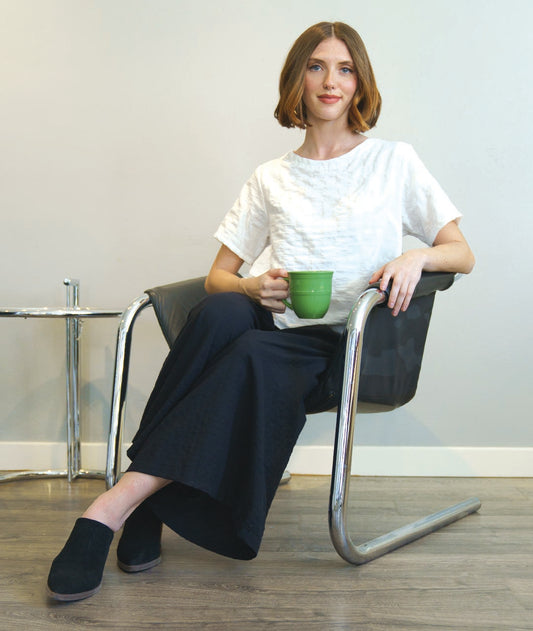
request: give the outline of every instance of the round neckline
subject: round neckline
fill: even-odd
[[[353,154],[358,152],[362,146],[366,144],[373,139],[367,136],[364,140],[348,151],[338,156],[322,160],[318,159],[309,158],[301,156],[294,151],[289,152],[289,156],[296,161],[300,161],[309,165],[317,165],[318,169],[322,165],[332,165],[350,158]]]

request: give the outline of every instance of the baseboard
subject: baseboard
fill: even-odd
[[[67,468],[67,448],[65,443],[49,442],[0,442],[0,470],[6,471],[15,470],[61,470]],[[89,470],[104,470],[106,466],[107,448],[107,443],[81,443],[81,454],[82,468]],[[127,444],[122,451],[122,462],[124,466],[128,461],[126,454]]]
[[[533,448],[449,447],[360,446],[355,448],[352,458],[352,474],[364,476],[462,477],[533,477]],[[331,474],[333,455],[333,446],[296,446],[289,462],[288,468],[292,473],[311,474]]]
[[[398,447],[361,446],[355,448],[352,461],[352,474],[364,476],[396,476],[477,477],[533,477],[533,448],[415,447]],[[61,469],[66,467],[66,447],[64,443],[37,442],[0,442],[0,470],[37,469]],[[288,469],[295,474],[330,475],[332,466],[333,448],[329,446],[296,446],[289,462]],[[82,465],[84,469],[105,470],[106,443],[86,443],[81,446]],[[123,469],[128,461],[125,454],[127,445],[123,448]]]

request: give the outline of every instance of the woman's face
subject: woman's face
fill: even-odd
[[[342,41],[335,38],[330,38],[321,42],[314,50],[307,64],[304,85],[303,101],[307,109],[307,121],[313,125],[319,122],[332,121],[348,118],[348,112],[356,90],[357,82],[353,61],[347,47]]]

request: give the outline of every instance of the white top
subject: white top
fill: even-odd
[[[251,266],[250,275],[257,276],[272,268],[283,268],[289,271],[306,270],[333,270],[333,295],[328,313],[320,320],[301,320],[290,310],[274,316],[276,325],[281,328],[317,324],[339,324],[345,322],[356,299],[365,288],[372,273],[402,253],[402,237],[411,234],[431,246],[439,230],[452,220],[458,219],[462,216],[423,164],[409,144],[368,138],[343,156],[322,161],[303,158],[292,152],[259,166],[245,185],[235,203],[215,233],[215,237]]]

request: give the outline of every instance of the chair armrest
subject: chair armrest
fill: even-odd
[[[455,280],[456,274],[451,272],[423,272],[413,294],[413,299],[431,294],[437,291],[444,291],[451,287]],[[379,282],[369,285],[369,288],[374,288],[379,289]],[[385,291],[388,297],[390,290],[391,284],[391,282]]]
[[[171,346],[186,322],[190,310],[195,306],[207,295],[204,287],[205,277],[199,277],[149,289],[145,291],[150,297],[153,307],[167,343]]]

